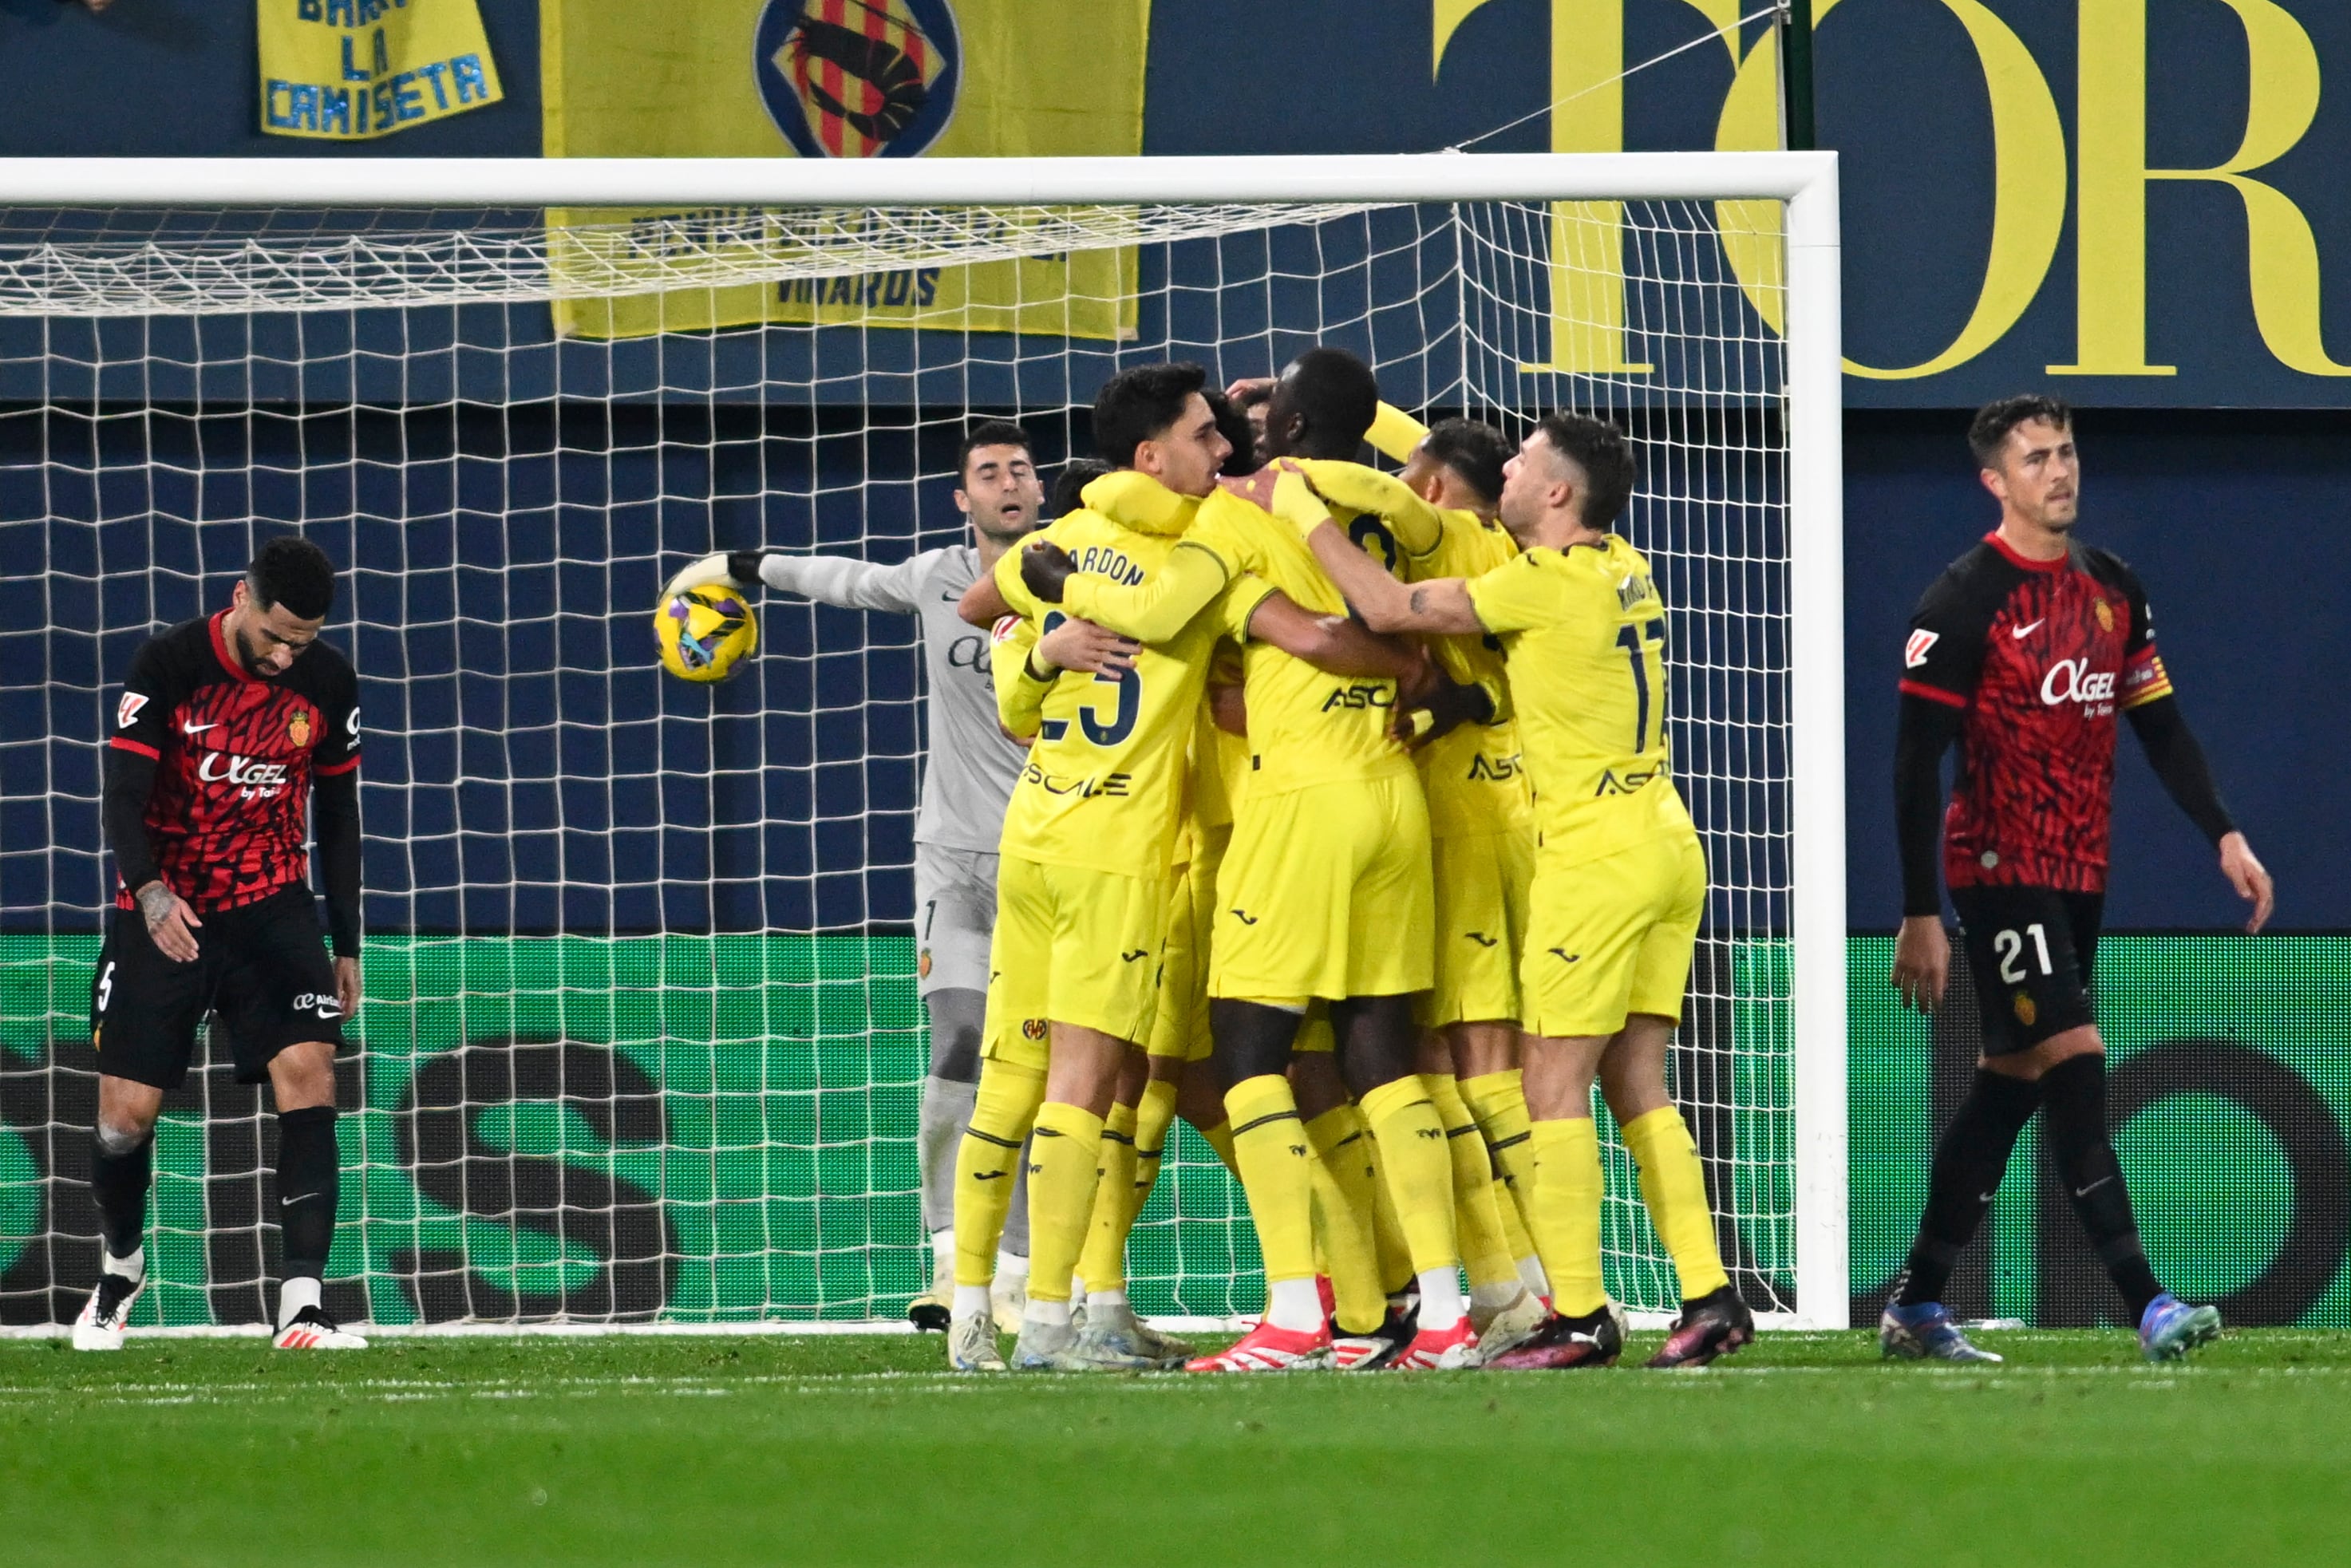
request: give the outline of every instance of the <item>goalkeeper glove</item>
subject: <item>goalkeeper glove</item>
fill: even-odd
[[[664,599],[698,587],[726,582],[742,592],[761,582],[760,563],[766,550],[716,552],[697,559],[675,573],[664,589]]]

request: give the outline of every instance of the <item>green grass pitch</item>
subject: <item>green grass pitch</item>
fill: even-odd
[[[258,1341],[136,1340],[120,1355],[77,1355],[54,1342],[0,1343],[0,1562],[833,1563],[1516,1563],[1686,1565],[1726,1563],[2231,1564],[2351,1562],[2351,1334],[2276,1331],[2235,1333],[2187,1365],[2147,1367],[2122,1333],[1986,1333],[2007,1364],[1978,1370],[1880,1364],[1871,1335],[1776,1335],[1709,1372],[1506,1374],[949,1377],[937,1337],[401,1338],[345,1356],[278,1354]]]

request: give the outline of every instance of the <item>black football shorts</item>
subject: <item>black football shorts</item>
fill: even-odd
[[[2026,886],[1980,886],[1952,889],[1980,1010],[1986,1057],[2024,1051],[2060,1033],[2095,1022],[2090,986],[2103,910],[2103,895]]]
[[[261,1082],[274,1057],[289,1045],[314,1040],[342,1047],[341,1011],[311,892],[298,883],[246,905],[201,915],[197,958],[183,965],[165,956],[155,946],[138,910],[114,912],[93,984],[91,1026],[100,1072],[167,1090],[180,1086],[186,1075],[205,1012],[216,1011],[230,1042],[237,1082]]]

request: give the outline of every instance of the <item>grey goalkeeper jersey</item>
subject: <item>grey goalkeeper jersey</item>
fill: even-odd
[[[883,566],[841,557],[767,554],[760,571],[767,587],[845,608],[912,614],[918,618],[927,690],[927,742],[914,840],[917,842],[994,853],[999,849],[1004,815],[1026,753],[999,728],[987,633],[960,621],[956,604],[978,576],[978,551],[969,544],[923,551],[896,565]]]

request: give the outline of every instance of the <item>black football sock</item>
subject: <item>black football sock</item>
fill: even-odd
[[[153,1138],[152,1130],[133,1140],[101,1127],[94,1134],[91,1182],[92,1191],[101,1218],[101,1230],[108,1254],[119,1259],[131,1258],[142,1246],[145,1206],[151,1184]]]
[[[1959,1105],[1937,1148],[1931,1170],[1929,1192],[1917,1237],[1894,1290],[1895,1304],[1909,1306],[1939,1301],[1956,1260],[1978,1229],[2004,1174],[2016,1138],[2042,1099],[2041,1085],[1979,1068],[1970,1090]]]
[[[2107,1132],[2105,1061],[2103,1054],[2092,1053],[2068,1059],[2046,1073],[2042,1081],[2045,1099],[2044,1131],[2068,1197],[2114,1283],[2124,1297],[2134,1328],[2162,1288],[2154,1276],[2144,1251],[2127,1188]]]
[[[278,1116],[279,1138],[277,1181],[283,1240],[283,1279],[319,1279],[331,1249],[339,1193],[339,1157],[335,1129],[337,1112],[332,1106],[319,1106],[283,1113]]]

